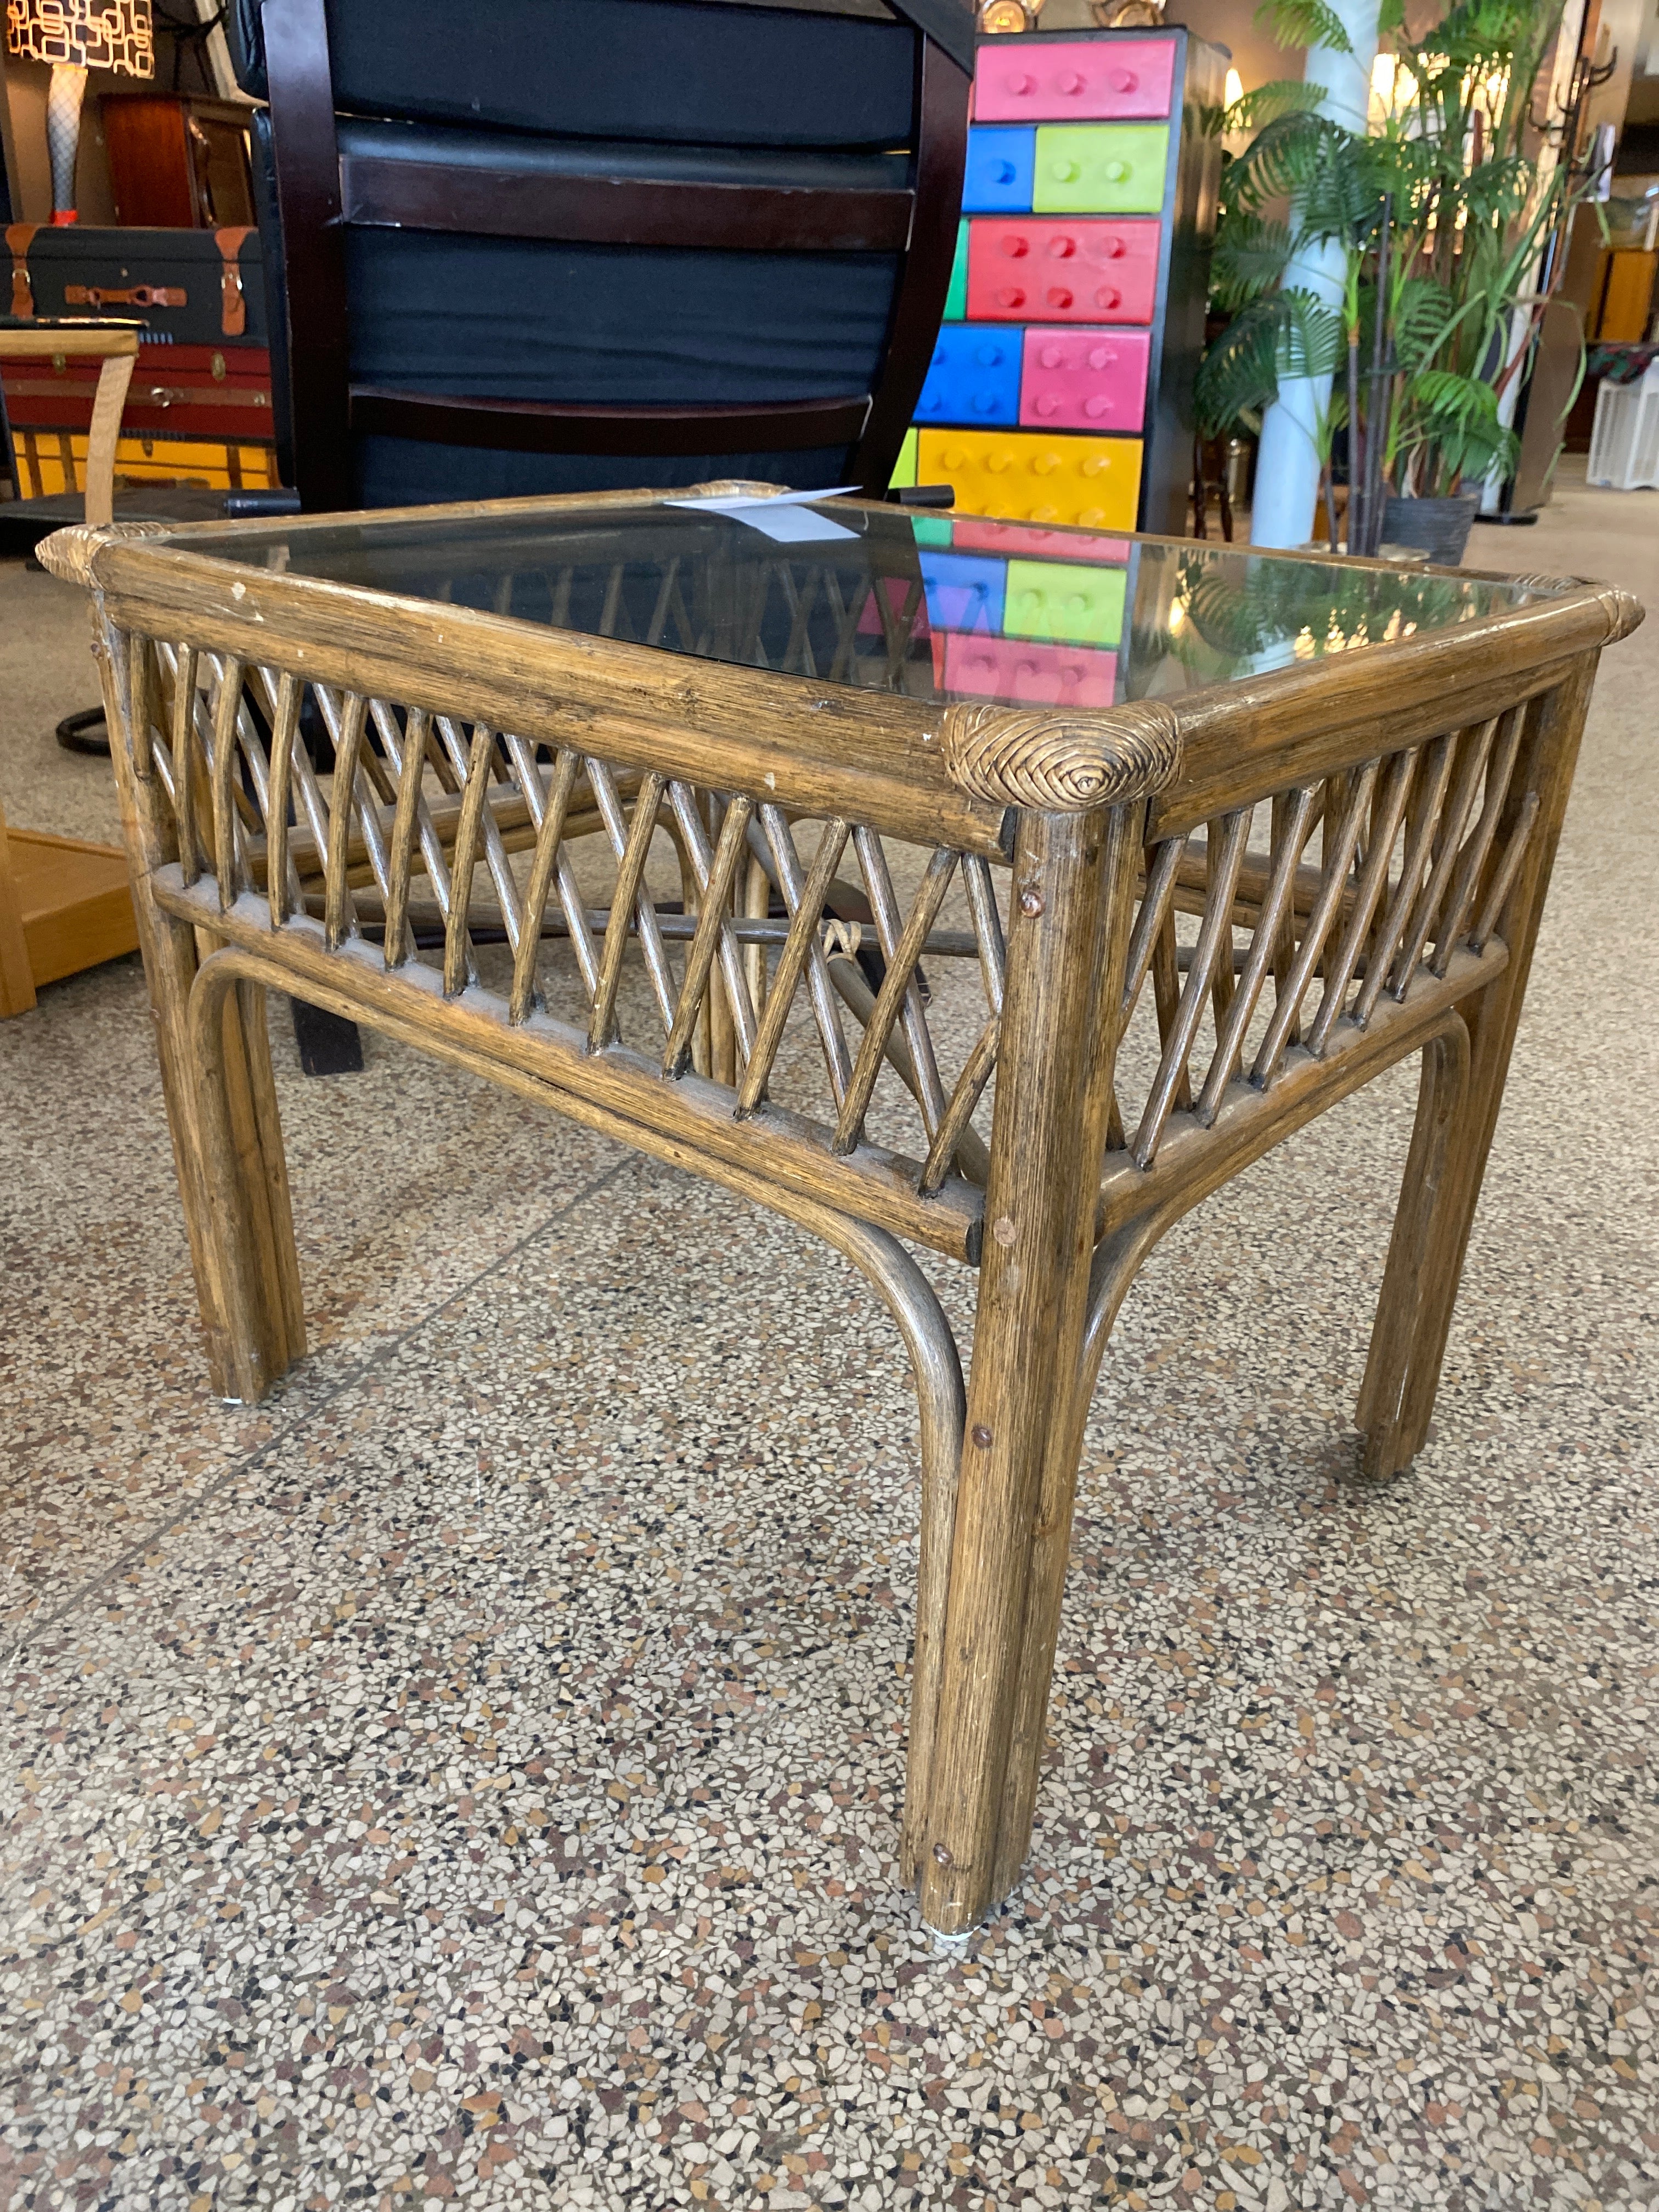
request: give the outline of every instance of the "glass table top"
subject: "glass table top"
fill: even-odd
[[[791,505],[761,500],[733,513],[702,502],[504,513],[262,526],[195,543],[191,550],[299,576],[501,614],[529,623],[650,645],[667,651],[930,700],[989,700],[1087,709],[1148,696],[1167,697],[1474,620],[1521,605],[1531,596],[1524,584],[1311,561],[1194,541],[1140,542],[1113,533],[823,499]]]

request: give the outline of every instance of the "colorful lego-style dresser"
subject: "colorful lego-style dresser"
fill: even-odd
[[[1181,532],[1184,526],[1192,455],[1191,387],[1201,348],[1219,163],[1224,54],[1178,28],[988,36],[979,46],[956,270],[934,356],[894,482],[951,484],[958,512],[1015,521]]]

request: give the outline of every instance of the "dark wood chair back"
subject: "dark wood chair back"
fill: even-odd
[[[255,118],[255,166],[272,307],[275,399],[290,439],[290,478],[308,511],[749,477],[808,489],[842,482],[884,489],[925,376],[945,299],[958,221],[969,76],[913,19],[967,12],[958,0],[908,0],[902,18],[877,0],[757,6],[749,0],[235,0],[228,25],[243,88],[268,104]]]

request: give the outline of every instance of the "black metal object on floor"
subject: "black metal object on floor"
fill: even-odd
[[[359,1029],[356,1024],[296,998],[291,1000],[294,1030],[303,1072],[309,1076],[331,1076],[361,1072],[364,1064]]]
[[[56,726],[57,744],[68,751],[88,756],[108,757],[111,752],[104,708],[100,706],[76,712],[60,720]]]

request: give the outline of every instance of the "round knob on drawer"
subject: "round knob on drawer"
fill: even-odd
[[[949,471],[960,471],[968,465],[969,456],[963,448],[946,448],[942,451],[940,457],[943,466]]]
[[[1053,161],[1050,165],[1050,173],[1054,181],[1069,182],[1077,180],[1082,173],[1079,163],[1074,160],[1063,159]]]
[[[1120,64],[1108,70],[1108,81],[1113,89],[1121,94],[1127,94],[1136,90],[1139,82],[1137,73]]]
[[[1005,185],[1012,183],[1017,173],[1014,163],[1004,159],[996,161],[992,165],[993,179],[994,182]]]
[[[1071,258],[1076,252],[1076,242],[1074,238],[1069,234],[1057,234],[1048,241],[1048,251],[1051,258],[1064,259]]]
[[[1046,368],[1054,369],[1062,366],[1065,359],[1063,349],[1057,345],[1051,344],[1042,348],[1039,356],[1040,365]]]
[[[998,395],[994,392],[981,392],[972,393],[970,402],[972,411],[977,416],[988,416],[996,413],[998,404]]]
[[[1061,465],[1060,457],[1051,451],[1039,453],[1034,457],[1030,465],[1033,474],[1045,477],[1053,473]]]
[[[1116,308],[1121,302],[1121,294],[1115,287],[1105,286],[1098,289],[1094,295],[1097,306],[1103,309],[1108,310]]]
[[[1099,527],[1104,526],[1107,520],[1105,511],[1097,507],[1081,509],[1075,519],[1080,526],[1087,527]]]
[[[1046,294],[1047,304],[1054,310],[1062,311],[1070,308],[1073,303],[1073,293],[1066,287],[1051,287]]]
[[[1091,419],[1098,420],[1111,411],[1111,401],[1100,395],[1093,395],[1085,402],[1084,411]]]
[[[1128,179],[1132,173],[1130,164],[1121,160],[1115,160],[1103,164],[1103,175],[1110,182],[1123,182]],[[1012,165],[1008,165],[1008,174],[1011,180],[1012,173]]]
[[[1045,523],[1059,520],[1059,509],[1052,504],[1042,504],[1034,507],[1030,510],[1030,519],[1035,521]]]
[[[1081,465],[1081,474],[1089,477],[1096,477],[1107,471],[1112,465],[1107,456],[1095,455],[1085,459]]]
[[[1112,365],[1118,359],[1115,349],[1104,345],[1098,345],[1091,349],[1087,357],[1089,368],[1095,370],[1102,370]]]
[[[1073,69],[1061,73],[1057,81],[1058,89],[1063,94],[1074,96],[1085,90],[1086,81],[1080,73]]]
[[[1125,242],[1120,235],[1114,234],[1108,234],[1098,249],[1101,258],[1114,259],[1122,257],[1126,251]]]
[[[1036,80],[1028,73],[1012,70],[1005,80],[1006,88],[1009,94],[1017,96],[1028,96],[1036,89]]]
[[[1023,234],[1006,234],[1000,243],[1000,249],[1004,255],[1014,258],[1023,258],[1030,252],[1029,240]]]
[[[994,452],[985,457],[983,465],[988,472],[999,474],[1005,472],[1010,465],[1010,457],[1005,453]]]
[[[1044,417],[1050,417],[1060,412],[1062,402],[1054,394],[1044,394],[1038,398],[1036,404],[1036,413]]]
[[[1005,358],[1004,349],[1001,344],[994,342],[982,343],[975,351],[974,360],[979,366],[994,367],[1000,365]]]
[[[1016,310],[1024,306],[1026,296],[1024,290],[1018,287],[1009,287],[999,291],[996,295],[996,302],[1001,308]]]

